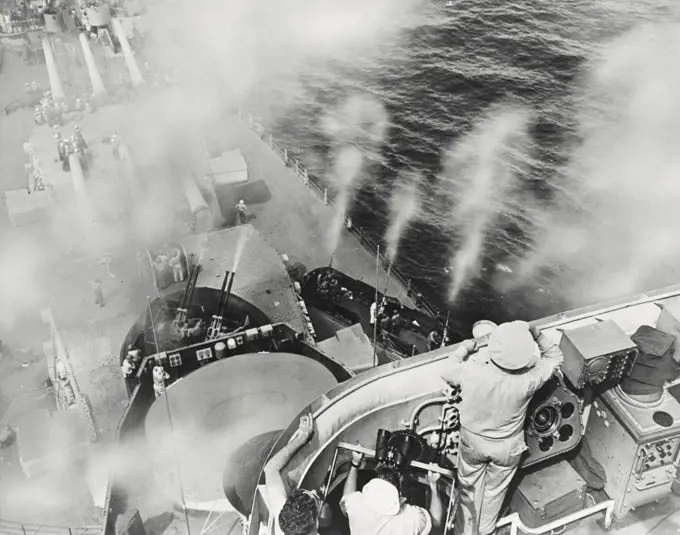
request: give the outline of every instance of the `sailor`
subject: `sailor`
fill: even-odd
[[[123,375],[125,379],[131,378],[135,371],[136,367],[130,354],[128,353],[123,361],[122,368]]]
[[[174,283],[178,283],[184,281],[184,271],[183,266],[181,260],[181,251],[178,249],[174,249],[174,253],[169,261],[169,265],[172,269]]]
[[[141,364],[142,360],[142,351],[130,344],[127,349],[127,357],[131,359],[131,361],[136,368]]]
[[[156,256],[154,263],[154,267],[156,271],[157,277],[157,283],[161,289],[165,289],[171,285],[170,278],[169,258],[164,254],[161,253]]]
[[[55,142],[56,142],[58,150],[58,153],[60,161],[63,161],[63,140],[62,135],[59,129],[55,128],[54,130],[53,128]]]
[[[400,309],[395,309],[390,321],[390,325],[391,331],[395,336],[399,336],[400,333],[403,326],[403,320],[400,314]]]
[[[120,150],[121,142],[118,133],[114,131],[113,135],[112,135],[110,140],[114,157],[117,161],[121,161]]]
[[[370,325],[374,325],[376,323],[377,317],[377,302],[375,301],[371,304],[370,309]]]
[[[91,283],[94,292],[95,300],[95,304],[101,307],[105,307],[105,302],[102,288],[102,284],[101,279],[97,278]]]
[[[62,164],[62,170],[65,172],[70,172],[70,164],[69,157],[72,151],[72,147],[70,145],[68,141],[61,139],[59,142],[59,151],[60,157]]]
[[[236,210],[238,215],[240,225],[241,224],[245,224],[247,221],[247,207],[243,200],[240,200],[238,204],[235,207]]]
[[[343,494],[340,504],[342,512],[348,517],[351,535],[373,535],[397,533],[401,535],[428,535],[434,527],[437,532],[441,526],[443,518],[443,505],[438,488],[439,473],[430,472],[427,476],[427,483],[431,490],[430,497],[429,512],[422,507],[406,504],[404,499],[400,494],[400,477],[397,470],[383,465],[376,470],[376,476],[365,485],[361,491],[357,491],[357,482],[362,459],[362,453],[353,452],[350,469],[344,485]]]
[[[391,322],[391,318],[386,314],[385,314],[380,321],[380,325],[381,333],[382,337],[386,339],[390,331]]]
[[[275,534],[280,535],[318,535],[319,521],[324,517],[328,517],[330,513],[329,509],[315,491],[300,489],[293,491],[289,496],[280,471],[289,463],[292,458],[310,439],[313,433],[313,421],[311,415],[301,416],[298,429],[285,446],[274,455],[264,468],[270,511],[276,520],[275,525]]]
[[[78,148],[85,154],[89,152],[89,147],[83,136],[82,130],[79,125],[74,125],[74,133],[75,143]]]
[[[428,345],[428,351],[432,351],[440,347],[441,343],[441,338],[437,330],[434,330],[429,333],[427,341]]]
[[[37,124],[44,124],[45,120],[46,120],[45,117],[42,106],[35,106],[34,109],[34,122]]]
[[[157,398],[165,392],[165,380],[170,378],[169,374],[164,370],[163,366],[157,365],[153,368],[153,373],[154,389],[155,397]]]
[[[456,519],[456,533],[463,535],[488,535],[493,533],[506,493],[526,448],[523,429],[528,405],[533,396],[551,377],[563,361],[563,355],[557,344],[536,328],[523,321],[515,321],[499,325],[491,334],[487,345],[488,359],[474,358],[466,360],[468,356],[476,351],[476,341],[467,339],[450,357],[447,371],[443,378],[447,383],[461,389],[462,401],[460,408],[460,438],[457,465],[460,499],[459,515]]]
[[[202,320],[198,319],[192,326],[187,328],[186,333],[186,337],[189,338],[195,337],[201,334],[202,330],[204,330],[204,325]]]
[[[380,306],[378,310],[378,315],[377,315],[379,318],[385,315],[387,302],[385,296],[381,301]]]

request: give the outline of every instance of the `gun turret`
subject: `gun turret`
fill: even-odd
[[[220,334],[222,322],[222,311],[226,304],[228,297],[226,290],[228,282],[233,278],[233,274],[226,270],[222,284],[216,310],[212,317],[211,324],[208,329],[207,338],[208,340],[216,338]]]

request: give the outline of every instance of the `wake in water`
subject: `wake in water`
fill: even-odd
[[[516,213],[522,210],[521,199],[518,195],[518,181],[523,177],[529,138],[527,130],[529,115],[517,108],[495,108],[472,132],[456,143],[449,153],[445,169],[445,177],[448,182],[453,203],[449,229],[454,233],[455,251],[450,261],[451,275],[448,296],[449,303],[454,303],[466,286],[479,275],[488,232],[494,228],[501,215]]]

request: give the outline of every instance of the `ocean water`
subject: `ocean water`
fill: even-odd
[[[380,104],[375,112],[365,105],[360,119],[374,125],[388,120],[377,141],[356,136],[344,140],[364,152],[365,164],[353,190],[349,212],[354,224],[382,243],[390,222],[390,196],[396,182],[408,172],[417,177],[421,206],[402,234],[396,264],[422,293],[442,309],[451,311],[451,325],[459,336],[465,336],[475,321],[486,318],[498,321],[536,318],[635,288],[624,283],[601,294],[585,289],[568,291],[575,279],[560,279],[560,273],[581,257],[573,250],[570,257],[544,255],[539,270],[516,260],[540,253],[537,242],[547,226],[555,224],[555,214],[570,214],[563,226],[590,219],[573,215],[586,205],[583,188],[572,178],[585,132],[584,117],[603,117],[612,111],[609,92],[646,75],[641,67],[654,60],[654,50],[643,52],[628,69],[626,62],[656,31],[656,26],[680,22],[680,3],[669,0],[572,0],[563,3],[550,0],[456,0],[453,7],[445,7],[443,1],[420,4],[405,16],[395,16],[393,33],[370,46],[345,51],[307,65],[293,81],[297,89],[278,99],[276,87],[253,92],[249,105],[269,119],[267,125],[312,173],[325,180],[334,164],[337,127],[346,100],[357,98]],[[626,74],[620,81],[600,82],[618,60]],[[599,99],[584,97],[584,84],[595,77],[599,84]],[[674,281],[668,273],[662,277],[649,276],[646,285]],[[453,273],[465,274],[465,281],[454,291]],[[495,164],[469,164],[470,158],[484,159],[486,153]],[[613,52],[608,46],[612,39],[624,39]],[[498,284],[521,274],[521,283]],[[465,247],[474,258],[468,262],[460,252]],[[570,198],[575,207],[564,209]],[[499,187],[498,174],[506,176]],[[636,36],[638,27],[649,28]],[[607,64],[607,55],[618,55]]]

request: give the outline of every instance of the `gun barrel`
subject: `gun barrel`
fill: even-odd
[[[184,305],[184,309],[188,311],[194,295],[197,284],[197,280],[200,272],[201,267],[198,263],[192,270],[188,285],[189,285],[188,293],[186,301]]]
[[[233,284],[235,276],[235,272],[231,272],[228,285],[227,286],[224,302],[222,308],[220,312],[220,316],[224,316],[227,310],[227,305],[230,297]]]

